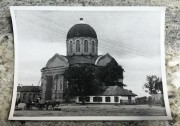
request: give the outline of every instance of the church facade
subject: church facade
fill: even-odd
[[[64,92],[67,87],[67,83],[64,79],[63,75],[65,71],[68,67],[69,65],[84,64],[92,64],[98,66],[104,66],[108,63],[114,58],[107,53],[108,54],[102,55],[98,55],[98,40],[97,35],[94,29],[88,24],[84,23],[82,18],[81,18],[79,23],[71,27],[67,34],[66,43],[67,53],[66,51],[66,56],[62,55],[56,53],[53,57],[49,59],[45,67],[41,69],[41,73],[42,75],[41,79],[42,89],[42,99],[47,100],[58,100],[63,101],[64,99]],[[123,82],[123,79],[119,81]],[[134,94],[131,95],[135,96]]]

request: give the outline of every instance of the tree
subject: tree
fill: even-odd
[[[161,92],[162,95],[163,93],[163,88],[162,83],[162,79],[158,78],[158,79],[155,85],[155,89],[160,92]]]
[[[144,84],[144,88],[147,89],[145,91],[150,93],[148,94],[156,94],[160,92],[162,95],[163,93],[162,79],[158,77],[155,75],[149,75],[146,77],[147,83]],[[163,94],[161,98],[161,104],[163,108],[165,106],[163,98]]]
[[[98,90],[98,85],[94,82],[95,80],[95,67],[94,65],[86,64],[82,64],[80,65],[70,65],[66,71],[65,72],[65,79],[68,83],[68,91],[70,96],[81,96],[82,98],[82,104],[85,104],[85,96],[90,95]]]
[[[146,78],[147,82],[144,84],[145,92],[149,92],[149,94],[158,94],[156,93],[161,92],[162,95],[163,93],[162,80],[158,77],[155,75],[148,75]]]
[[[98,67],[96,70],[96,78],[98,82],[99,83],[103,86],[113,86],[117,85],[121,87],[125,86],[125,84],[122,84],[124,83],[119,80],[123,79],[123,75],[124,69],[123,70],[122,66],[118,65],[118,63],[114,60],[116,59],[112,59],[106,66]]]

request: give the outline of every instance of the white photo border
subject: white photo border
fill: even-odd
[[[13,94],[10,112],[8,120],[38,120],[36,121],[43,120],[85,120],[91,121],[100,120],[107,120],[111,121],[124,120],[172,120],[170,108],[168,99],[167,88],[166,74],[165,63],[165,16],[165,12],[166,8],[164,7],[155,6],[151,7],[147,6],[141,6],[131,7],[127,6],[119,7],[115,6],[115,7],[110,6],[106,7],[92,7],[88,6],[84,7],[80,6],[76,7],[68,6],[10,6],[10,11],[12,19],[13,28],[14,40],[14,50],[15,56],[14,54],[15,59],[14,64],[14,79]],[[16,22],[15,15],[15,11],[17,10],[49,10],[54,11],[52,10],[71,11],[153,11],[151,12],[156,11],[161,12],[161,39],[160,37],[161,43],[161,69],[163,85],[164,98],[166,110],[166,116],[63,116],[37,117],[17,117],[13,116],[14,112],[16,97],[18,81],[17,79],[18,77],[18,39]]]

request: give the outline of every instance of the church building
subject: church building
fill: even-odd
[[[41,76],[42,92],[42,99],[47,100],[58,100],[63,101],[64,99],[64,91],[67,87],[67,83],[64,79],[63,75],[65,71],[68,67],[69,65],[84,64],[92,64],[98,66],[104,66],[108,63],[114,58],[107,53],[108,54],[102,55],[98,55],[98,40],[97,35],[94,29],[88,24],[84,23],[82,18],[80,18],[80,22],[71,27],[67,34],[66,43],[67,53],[66,51],[66,56],[56,53],[53,57],[49,59],[45,67],[41,69],[42,77]],[[131,92],[126,90],[126,94],[128,94],[128,97],[133,97],[137,96],[135,94]],[[121,88],[121,92],[126,89]],[[113,89],[120,89],[118,88],[110,88]],[[119,95],[124,95],[121,93],[119,93]],[[122,80],[118,80],[122,82],[124,81]]]

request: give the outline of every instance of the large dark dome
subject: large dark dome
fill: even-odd
[[[67,35],[67,39],[73,38],[76,37],[89,37],[96,38],[97,40],[97,36],[95,31],[90,25],[86,24],[77,24],[72,27],[70,29]]]

